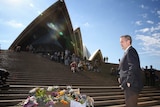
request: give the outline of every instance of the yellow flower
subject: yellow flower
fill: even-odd
[[[60,97],[61,96],[65,94],[65,90],[61,90],[59,93]]]

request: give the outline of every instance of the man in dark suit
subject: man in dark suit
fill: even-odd
[[[140,91],[141,91],[143,87],[142,76],[142,72],[141,70],[139,57],[137,51],[131,46],[132,42],[132,39],[130,35],[124,35],[120,37],[120,42],[121,46],[124,51],[124,55],[120,61],[119,68],[119,75],[118,82],[120,83],[120,87],[124,90],[125,99],[126,107],[137,107],[138,99],[138,95]]]

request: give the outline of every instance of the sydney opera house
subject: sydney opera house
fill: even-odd
[[[97,50],[91,55],[86,47],[86,46],[83,45],[82,37],[81,33],[80,28],[78,28],[74,30],[70,19],[68,11],[65,4],[64,0],[59,0],[56,2],[47,9],[42,13],[25,28],[22,32],[11,45],[9,48],[10,50],[14,50],[17,46],[21,46],[21,49],[22,51],[26,51],[26,47],[28,46],[32,46],[33,47],[35,52],[39,53],[43,52],[44,53],[51,53],[55,51],[60,51],[69,50],[82,58],[86,57],[89,60],[93,60],[97,58],[102,60],[103,62],[103,57],[100,49]]]

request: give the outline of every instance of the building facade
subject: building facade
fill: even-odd
[[[52,53],[56,51],[65,51],[66,49],[70,51],[71,53],[75,53],[78,56],[82,58],[85,57],[86,54],[89,55],[87,50],[86,52],[86,46],[84,49],[83,44],[82,37],[81,33],[80,28],[73,30],[72,24],[70,19],[69,14],[64,1],[63,0],[59,0],[56,2],[47,9],[42,13],[25,28],[22,32],[11,45],[9,48],[10,50],[14,50],[18,47],[20,47],[21,51],[28,51],[28,49],[32,49],[34,52],[39,53]],[[93,55],[97,55],[101,57],[102,57],[101,51],[100,53],[98,50],[98,53]],[[88,60],[90,56],[87,56],[87,58]],[[93,57],[91,58],[95,58],[97,57]],[[103,62],[103,57],[102,60]]]

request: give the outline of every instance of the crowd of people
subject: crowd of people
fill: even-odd
[[[73,53],[72,53],[68,50],[63,51],[65,52],[56,51],[52,54],[50,58],[52,59],[50,60],[54,60],[53,61],[61,63],[67,66],[70,66],[71,71],[74,73],[78,71],[92,71],[99,72],[99,67],[100,61],[98,59],[93,61],[89,61],[85,59],[87,58],[81,58]]]
[[[145,69],[143,69],[145,77],[145,85],[148,86],[153,86],[160,85],[160,77],[159,79],[160,74],[158,74],[159,72],[152,67],[152,64],[149,69],[147,65]]]
[[[97,59],[93,61],[90,61],[85,58],[82,58],[73,53],[72,53],[68,50],[67,49],[63,51],[56,51],[52,53],[49,53],[50,57],[50,59],[56,62],[61,63],[65,65],[70,66],[72,72],[75,73],[77,71],[92,71],[99,72],[100,70],[99,71],[99,66],[101,62],[101,61]],[[32,45],[27,45],[25,51],[31,52],[35,53],[33,52],[35,51]],[[20,52],[21,50],[21,46],[17,45],[15,48],[16,53],[17,52]]]

